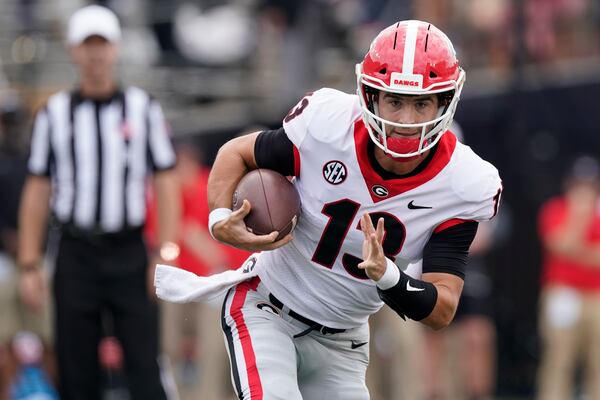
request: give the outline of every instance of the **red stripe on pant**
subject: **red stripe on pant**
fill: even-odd
[[[255,290],[261,280],[254,278],[249,281],[244,282],[238,285],[235,292],[230,309],[230,314],[233,318],[235,322],[244,357],[246,368],[248,384],[250,389],[250,400],[263,400],[263,391],[256,363],[256,360],[250,335],[244,320],[242,310],[247,294],[249,290]]]

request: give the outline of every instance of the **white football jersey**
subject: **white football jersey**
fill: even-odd
[[[488,220],[496,214],[502,183],[495,167],[480,158],[467,146],[461,144],[451,132],[446,132],[439,141],[437,151],[424,170],[410,177],[383,180],[372,167],[367,152],[369,136],[363,121],[358,97],[330,89],[322,89],[306,96],[286,118],[283,127],[296,148],[296,177],[294,181],[302,202],[302,213],[293,234],[294,240],[284,247],[263,254],[260,258],[260,279],[278,299],[291,309],[304,316],[329,327],[350,328],[366,323],[369,316],[382,307],[375,283],[357,268],[362,252],[363,234],[359,227],[360,216],[368,212],[375,222],[382,216],[385,222],[384,251],[404,271],[410,262],[421,260],[424,247],[434,231],[450,225],[457,220]]]

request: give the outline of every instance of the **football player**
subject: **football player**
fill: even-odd
[[[502,186],[497,170],[456,139],[449,130],[466,76],[458,61],[452,44],[446,35],[430,23],[413,20],[399,22],[383,30],[372,43],[363,61],[356,66],[357,94],[349,94],[326,88],[307,94],[285,118],[281,129],[258,132],[229,141],[220,149],[209,178],[210,230],[216,239],[242,249],[262,252],[255,257],[259,275],[232,288],[225,298],[222,315],[222,327],[227,340],[234,387],[240,399],[369,399],[365,376],[368,360],[368,318],[386,304],[404,318],[414,319],[436,330],[447,326],[453,318],[462,289],[467,255],[479,221],[489,220],[497,213]],[[268,168],[293,177],[302,201],[302,214],[293,233],[276,242],[277,232],[258,237],[247,230],[243,220],[252,207],[246,200],[237,212],[231,212],[233,190],[243,175],[256,168]],[[409,262],[422,259],[422,270],[407,269]]]

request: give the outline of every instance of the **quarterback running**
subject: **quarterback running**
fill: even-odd
[[[233,386],[241,400],[271,399],[292,400],[340,399],[349,400],[370,399],[364,379],[368,363],[369,317],[386,304],[404,318],[414,319],[436,330],[447,326],[453,318],[463,286],[465,263],[479,221],[489,220],[497,213],[502,187],[497,170],[464,145],[449,130],[466,77],[458,61],[452,43],[444,33],[429,23],[413,20],[399,22],[383,30],[372,43],[363,61],[356,66],[357,94],[347,94],[327,87],[305,95],[284,119],[281,129],[258,132],[231,140],[220,149],[209,179],[210,230],[216,240],[257,253],[249,260],[256,276],[232,286],[225,298],[221,321],[230,357]],[[232,194],[238,182],[249,170],[266,167],[292,177],[302,202],[302,214],[293,233],[276,242],[277,232],[258,237],[247,230],[243,220],[253,206],[246,201],[240,209],[232,213]],[[407,265],[422,259],[420,271]]]

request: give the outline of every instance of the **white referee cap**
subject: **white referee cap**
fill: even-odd
[[[104,7],[96,5],[90,5],[77,10],[71,17],[68,24],[67,39],[67,44],[73,46],[79,45],[89,37],[96,35],[100,36],[111,42],[118,42],[121,37],[121,31],[118,19],[114,12]]]

